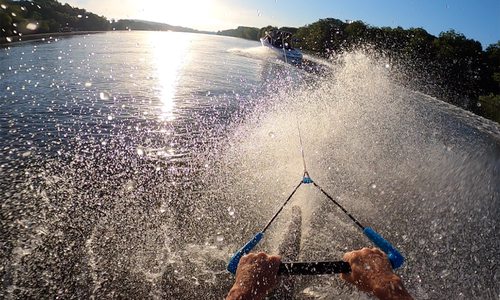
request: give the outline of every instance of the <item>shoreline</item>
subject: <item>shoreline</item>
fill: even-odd
[[[0,46],[13,45],[24,42],[31,41],[37,41],[47,39],[51,39],[56,37],[60,37],[78,35],[87,35],[91,34],[104,33],[109,31],[73,31],[71,32],[60,32],[48,33],[32,34],[19,36],[1,37],[0,40]],[[10,41],[6,40],[10,38]]]

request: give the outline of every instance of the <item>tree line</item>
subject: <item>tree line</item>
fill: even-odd
[[[260,32],[258,28],[242,26],[239,26],[235,29],[231,29],[220,31],[217,32],[218,35],[230,36],[252,40],[257,40],[261,37]]]
[[[500,41],[489,46],[484,50],[479,42],[469,38],[453,30],[443,32],[437,37],[428,33],[425,29],[419,28],[404,29],[400,27],[395,28],[370,26],[361,21],[345,22],[332,18],[326,18],[298,28],[290,27],[279,28],[271,26],[261,28],[239,27],[235,30],[219,32],[217,34],[236,36],[253,40],[257,40],[264,35],[265,31],[276,29],[292,32],[296,42],[294,46],[327,58],[334,57],[345,52],[361,48],[370,50],[377,54],[388,58],[396,71],[393,75],[400,83],[434,96],[490,119],[500,122]]]
[[[75,8],[67,4],[62,5],[59,1],[51,0],[17,1],[12,1],[0,0],[0,35],[9,36],[22,35],[40,33],[49,33],[65,31],[100,31],[109,30],[111,26],[110,22],[103,16],[99,16],[84,9]]]
[[[370,26],[361,21],[347,22],[331,18],[327,18],[299,28],[292,30],[300,48],[311,51],[327,57],[347,51],[368,47],[377,53],[389,58],[398,71],[395,75],[403,83],[480,115],[500,122],[500,41],[487,47],[484,51],[480,43],[453,30],[442,32],[437,37],[420,28],[404,29],[400,27],[395,28]]]
[[[42,33],[51,33],[67,31],[97,31],[120,30],[176,31],[185,32],[202,32],[193,29],[161,23],[139,20],[109,20],[103,16],[99,16],[84,9],[73,7],[66,3],[64,5],[55,0],[26,0],[16,1],[0,0],[0,37],[4,36],[6,37],[20,35],[24,35]]]
[[[412,28],[408,29],[370,26],[361,21],[347,22],[332,18],[326,18],[298,28],[290,27],[279,28],[293,33],[296,40],[296,47],[326,57],[330,57],[359,48],[370,48],[376,53],[388,58],[397,71],[393,74],[402,83],[488,118],[500,122],[500,41],[483,50],[480,43],[452,30],[440,33],[437,37],[420,28]],[[162,30],[198,32],[192,29],[159,23],[135,20],[109,20],[102,16],[53,0],[39,0],[25,1],[0,0],[0,37],[66,31],[144,30]],[[256,40],[263,36],[264,32],[277,27],[269,26],[261,28],[241,26],[235,29],[220,31],[216,34]]]

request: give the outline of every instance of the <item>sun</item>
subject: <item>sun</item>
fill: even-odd
[[[214,0],[144,0],[141,5],[140,17],[145,20],[148,20],[165,23],[171,25],[189,27],[196,29],[205,29],[213,27],[216,21],[214,16],[217,8]]]

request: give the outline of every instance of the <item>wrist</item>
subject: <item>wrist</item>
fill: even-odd
[[[374,295],[378,298],[383,300],[402,299],[413,299],[408,293],[404,287],[400,278],[400,277],[395,274],[391,274],[381,278],[375,282],[372,286],[372,290]]]
[[[251,294],[249,290],[235,284],[230,290],[226,298],[226,300],[242,300],[251,299]]]
[[[250,300],[263,299],[265,295],[265,293],[260,292],[257,290],[253,290],[249,287],[244,286],[235,284],[231,289],[228,294],[226,300]]]

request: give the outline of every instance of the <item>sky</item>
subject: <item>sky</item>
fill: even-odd
[[[342,20],[360,20],[370,25],[380,27],[384,26],[395,27],[400,26],[404,28],[420,27],[437,36],[440,32],[453,29],[469,38],[480,41],[484,48],[500,40],[500,0],[381,0],[377,1],[369,0],[348,1],[342,0],[153,0],[59,0],[112,19],[140,19],[159,22],[202,30],[216,31],[244,26],[263,27],[268,25],[297,27],[312,23],[321,18],[331,17]]]

